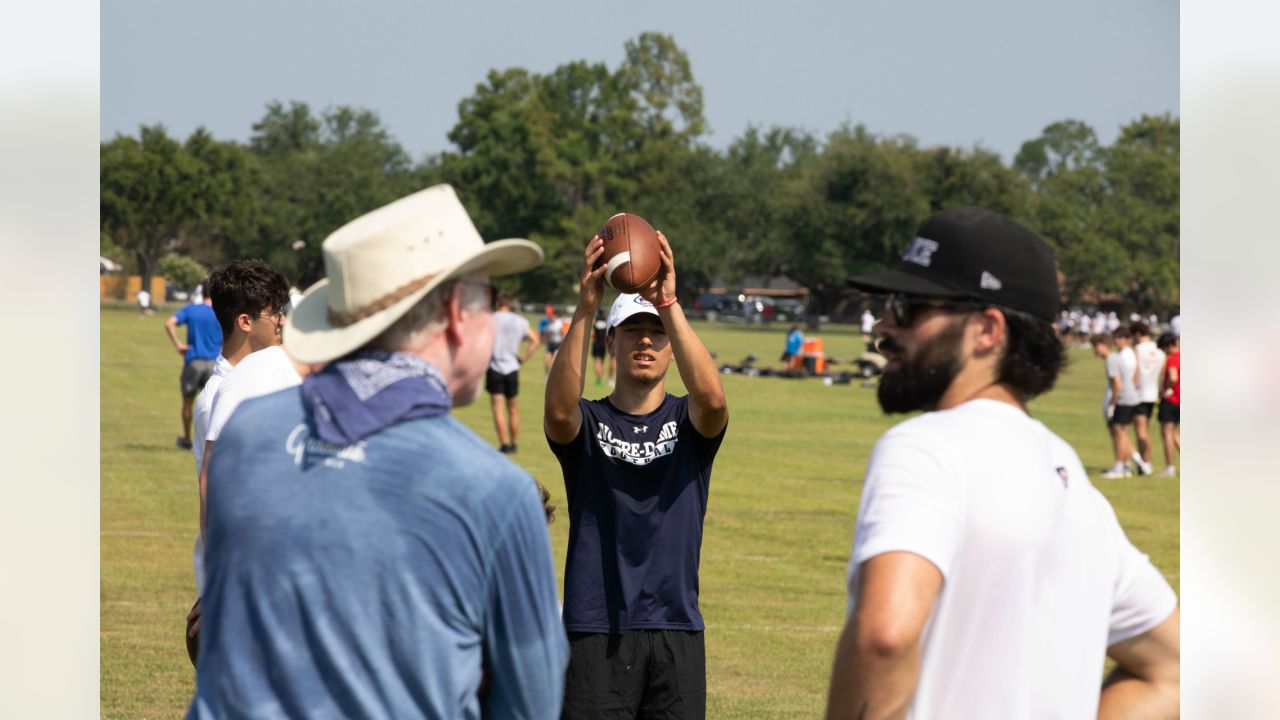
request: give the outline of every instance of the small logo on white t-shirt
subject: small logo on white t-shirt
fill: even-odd
[[[1063,484],[1064,488],[1068,486],[1069,480],[1069,475],[1067,469],[1064,467],[1060,466],[1056,468],[1057,473],[1061,480]]]

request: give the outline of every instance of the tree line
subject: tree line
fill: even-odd
[[[747,275],[785,275],[810,289],[814,311],[831,313],[850,296],[848,277],[890,264],[921,221],[941,208],[968,203],[1010,214],[1044,236],[1058,253],[1068,303],[1115,301],[1145,313],[1173,309],[1179,298],[1179,120],[1168,115],[1139,117],[1122,128],[1116,142],[1104,147],[1091,127],[1075,119],[1055,122],[1024,144],[1010,165],[985,148],[924,147],[908,135],[876,135],[860,125],[845,125],[822,137],[793,127],[751,127],[721,152],[707,146],[702,94],[686,55],[669,36],[647,32],[625,43],[625,57],[616,68],[575,60],[542,75],[519,67],[492,71],[458,107],[458,120],[447,136],[452,148],[414,162],[372,110],[342,106],[316,112],[303,102],[270,102],[247,144],[217,140],[202,128],[182,142],[157,124],[101,144],[101,241],[103,254],[125,263],[148,280],[163,261],[175,268],[174,254],[211,266],[236,257],[263,257],[303,288],[324,275],[320,244],[328,234],[353,218],[418,189],[445,181],[455,186],[484,238],[527,237],[542,245],[548,261],[534,272],[500,281],[524,300],[539,302],[571,299],[585,241],[616,211],[637,212],[668,234],[677,250],[682,294],[693,293],[719,278],[732,285]]]

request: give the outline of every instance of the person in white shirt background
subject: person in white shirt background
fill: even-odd
[[[885,413],[925,411],[891,429],[878,442],[868,463],[848,570],[849,612],[836,652],[829,693],[827,718],[994,718],[1174,716],[1178,711],[1180,658],[1177,597],[1156,567],[1127,539],[1105,497],[1093,487],[1074,449],[1026,412],[1026,401],[1051,389],[1065,361],[1065,349],[1051,326],[1059,298],[1054,255],[1039,237],[1005,217],[979,208],[950,208],[924,222],[896,270],[853,278],[852,285],[868,292],[889,293],[884,320],[877,326],[887,364],[877,394]],[[1099,688],[1105,653],[1117,663]]]
[[[1134,419],[1137,449],[1132,456],[1133,462],[1143,474],[1150,474],[1154,471],[1151,464],[1152,444],[1150,433],[1150,420],[1159,397],[1160,376],[1164,366],[1165,353],[1158,348],[1152,337],[1150,329],[1145,323],[1139,321],[1131,324],[1131,331],[1136,341],[1134,348],[1137,365],[1134,379],[1139,398],[1139,403]]]
[[[195,472],[201,499],[202,528],[204,488],[203,469],[210,441],[211,418],[215,404],[229,375],[251,354],[277,345],[281,342],[282,306],[288,302],[288,285],[280,273],[261,260],[235,260],[213,271],[207,283],[208,296],[222,331],[223,341],[212,375],[196,398],[194,408],[192,449],[195,456]],[[188,616],[189,651],[194,664],[194,645],[200,612],[199,596],[203,593],[205,583],[203,566],[204,546],[202,534],[197,534],[193,555],[197,600]],[[217,438],[222,422],[213,431],[213,439]],[[223,403],[224,412],[231,406]]]

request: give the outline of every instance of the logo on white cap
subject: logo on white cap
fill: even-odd
[[[638,294],[620,294],[611,307],[606,327],[611,330],[635,314],[645,313],[660,317],[653,304]]]

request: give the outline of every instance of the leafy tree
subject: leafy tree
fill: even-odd
[[[170,253],[161,258],[157,265],[158,272],[165,278],[169,285],[179,288],[193,288],[203,282],[207,277],[208,271],[203,265],[188,256]]]
[[[1144,313],[1157,309],[1166,310],[1178,303],[1180,231],[1179,200],[1179,122],[1167,115],[1155,117],[1145,115],[1123,128],[1117,141],[1105,150],[1107,196],[1101,212],[1103,232],[1123,249],[1130,273],[1121,291],[1128,305]]]
[[[250,144],[260,176],[259,203],[251,228],[234,242],[234,256],[263,258],[303,288],[323,276],[322,240],[347,222],[417,189],[418,174],[413,167],[409,157],[373,111],[338,105],[315,117],[307,104],[294,101],[287,108],[278,102],[270,104],[264,117],[255,125]]]
[[[928,215],[928,202],[918,189],[914,141],[906,137],[878,138],[861,126],[845,126],[830,134],[820,157],[784,187],[783,222],[790,236],[782,249],[781,271],[810,289],[814,312],[832,312],[846,296],[849,277],[890,264],[921,220]]]
[[[230,208],[250,191],[242,150],[233,144],[216,142],[204,128],[199,129],[183,144],[168,136],[162,125],[142,126],[138,138],[119,135],[111,141],[100,146],[100,192],[101,226],[112,242],[132,256],[145,287],[149,284],[160,258],[172,249],[206,243],[220,231],[220,218],[228,214]]]
[[[1064,120],[1047,125],[1040,137],[1023,143],[1014,161],[1014,167],[1022,172],[1038,187],[1047,177],[1064,172],[1099,165],[1099,147],[1095,131],[1087,124],[1078,120]]]
[[[965,151],[947,147],[937,147],[919,152],[920,190],[928,201],[930,213],[957,206],[980,206],[1026,222],[1032,216],[1032,193],[1030,184],[1022,174],[1004,165],[997,154],[981,149]]]

